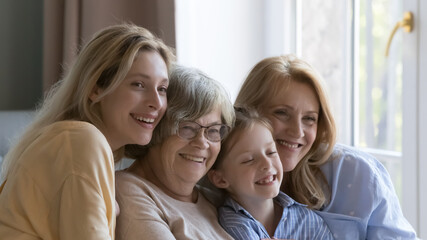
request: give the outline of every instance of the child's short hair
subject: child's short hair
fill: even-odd
[[[253,108],[246,106],[234,106],[236,118],[235,124],[231,131],[228,133],[227,137],[223,140],[221,145],[221,149],[215,162],[211,169],[217,169],[222,163],[224,158],[232,148],[235,144],[237,140],[237,137],[241,134],[243,130],[249,130],[256,124],[260,124],[267,128],[270,132],[274,132],[270,122],[267,118],[261,116],[258,111]]]

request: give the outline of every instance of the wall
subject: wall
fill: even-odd
[[[76,1],[54,0],[0,0],[0,110],[19,110],[32,109],[41,98],[44,91],[48,90],[52,84],[59,80],[63,72],[63,67],[72,62],[78,48],[88,40],[97,31],[106,26],[122,22],[131,22],[147,28],[161,38],[170,46],[175,47],[175,27],[174,0],[125,0],[121,1],[111,0],[94,0]]]
[[[175,47],[175,25],[174,0],[124,0],[120,1],[112,0],[59,1],[57,0],[45,0],[44,27],[45,27],[44,38],[44,67],[43,71],[44,89],[48,89],[51,85],[59,79],[63,72],[62,66],[67,67],[73,60],[80,46],[90,39],[94,33],[107,26],[124,22],[130,22],[144,27],[148,29],[164,40],[169,46]]]
[[[212,1],[180,0],[175,2],[176,14],[176,41],[178,62],[183,65],[199,68],[213,78],[222,83],[229,92],[233,103],[241,84],[252,67],[263,58],[292,52],[295,48],[292,38],[294,30],[288,23],[287,18],[293,18],[293,6],[289,5],[287,1],[276,1],[218,0]]]
[[[42,38],[43,0],[2,0],[0,3],[0,31],[1,35],[0,40],[0,110],[20,109],[21,110],[33,108],[42,95]]]

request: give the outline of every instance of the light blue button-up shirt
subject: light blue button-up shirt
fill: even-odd
[[[339,226],[345,223],[345,219],[357,222],[357,228],[359,228],[359,235],[358,239],[417,239],[415,231],[403,215],[390,177],[384,166],[375,158],[371,155],[351,147],[343,145],[337,144],[328,162],[324,164],[321,168],[326,177],[332,192],[330,201],[319,213],[326,221],[337,239],[357,239],[344,227]],[[335,214],[341,214],[345,216],[339,217]]]
[[[306,239],[315,240],[313,239],[325,240],[334,239],[328,227],[321,217],[313,211],[298,203],[284,193],[280,192],[274,199],[279,205],[283,207],[283,212],[279,223],[276,229],[273,237],[277,239]],[[222,226],[234,239],[241,240],[257,240],[266,238],[270,239],[271,238],[262,224],[236,202],[228,197],[225,201],[223,206],[219,208],[219,221]]]

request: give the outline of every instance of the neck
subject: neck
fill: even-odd
[[[161,163],[161,153],[156,149],[160,149],[154,146],[149,150],[147,154],[144,158],[137,161],[131,166],[130,171],[149,181],[161,189],[164,193],[173,198],[180,201],[189,202],[196,202],[198,198],[198,193],[195,184],[187,182],[181,181],[166,173],[164,167]]]

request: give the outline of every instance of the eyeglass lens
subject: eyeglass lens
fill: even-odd
[[[179,136],[186,139],[191,139],[197,136],[197,135],[202,128],[205,128],[204,135],[207,139],[214,142],[221,141],[228,131],[228,127],[226,125],[222,124],[217,124],[206,127],[194,122],[183,122],[179,124],[178,134]]]

